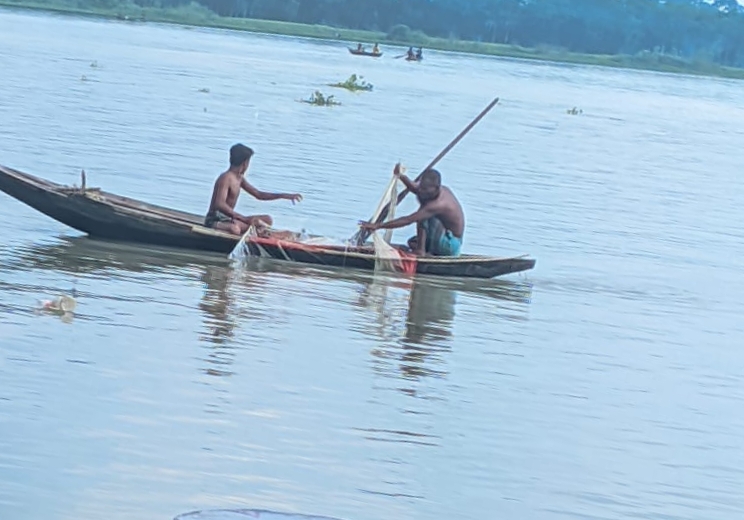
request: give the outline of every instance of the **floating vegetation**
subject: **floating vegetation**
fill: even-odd
[[[573,107],[572,109],[568,109],[566,114],[573,115],[583,114],[583,110],[581,109],[577,109],[577,107]]]
[[[209,93],[210,91],[210,89],[208,88],[203,88],[199,89],[199,92],[202,93]]]
[[[327,96],[316,90],[309,99],[304,99],[300,101],[306,103],[313,105],[320,106],[334,106],[341,105],[341,103],[335,100],[333,95]]]
[[[373,91],[373,85],[363,80],[363,76],[357,76],[356,74],[352,74],[346,81],[328,85],[332,87],[342,88],[346,89],[350,91]]]

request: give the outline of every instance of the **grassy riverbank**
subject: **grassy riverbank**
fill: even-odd
[[[89,16],[130,21],[134,23],[151,22],[172,23],[191,26],[232,29],[260,33],[334,40],[406,46],[412,45],[432,49],[486,55],[601,66],[744,79],[744,69],[722,66],[704,59],[690,60],[671,55],[649,52],[640,53],[636,55],[599,55],[572,53],[562,49],[548,48],[525,48],[519,46],[429,37],[423,33],[400,26],[389,34],[380,32],[353,30],[324,26],[254,19],[220,17],[201,5],[195,3],[177,8],[143,8],[130,3],[112,7],[82,6],[75,0],[36,1],[32,0],[0,0],[0,6],[48,11],[56,13]]]

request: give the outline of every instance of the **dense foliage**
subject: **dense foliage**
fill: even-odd
[[[496,43],[504,43],[530,47],[550,46],[581,53],[598,54],[636,54],[644,52],[654,52],[714,62],[725,65],[744,66],[744,12],[735,0],[565,0],[197,0],[201,4],[221,16],[254,18],[327,25],[344,28],[383,31],[393,40],[415,42],[418,31],[430,36]],[[138,5],[168,7],[188,3],[192,0],[134,0]]]

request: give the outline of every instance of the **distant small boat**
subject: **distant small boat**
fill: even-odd
[[[407,56],[406,59],[406,61],[414,61],[419,62],[423,60],[423,57],[411,57]]]
[[[359,51],[361,50],[350,48],[348,48],[348,50],[351,54],[356,55],[375,57],[381,57],[383,53],[382,52],[378,52],[376,53],[364,50]]]

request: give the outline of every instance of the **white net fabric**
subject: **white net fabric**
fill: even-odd
[[[393,233],[392,229],[371,232],[375,263],[375,271],[392,272],[401,272],[411,274],[415,273],[415,256],[403,252],[390,245]],[[308,236],[304,231],[299,233],[280,232],[280,234],[287,233],[293,236],[281,237],[279,239],[313,246],[346,247],[350,254],[358,254],[362,251],[350,245],[348,241],[335,240],[331,238],[315,236]],[[229,256],[233,260],[241,263],[251,256],[256,255],[255,249],[260,250],[261,244],[256,245],[258,233],[252,226],[240,239]],[[395,215],[396,204],[390,201],[397,201],[399,177],[393,175],[384,192],[371,221],[376,221],[390,203],[390,209],[384,221],[391,221]],[[254,255],[251,255],[251,248],[247,242],[252,239]],[[265,256],[271,256],[268,252]],[[265,254],[257,254],[258,257]]]
[[[256,231],[254,226],[250,226],[241,238],[232,251],[229,255],[229,258],[232,260],[240,263],[246,260],[250,255],[246,239],[251,236],[256,236]]]
[[[388,229],[383,232],[377,231],[371,233],[375,256],[375,271],[403,272],[407,270],[407,266],[403,254],[398,250],[390,245],[393,233],[393,229]],[[384,209],[393,201],[397,201],[397,187],[399,180],[398,176],[393,175],[385,190],[371,221],[376,221]],[[396,206],[395,202],[393,202],[384,222],[394,219]]]

